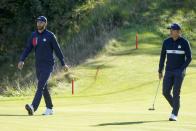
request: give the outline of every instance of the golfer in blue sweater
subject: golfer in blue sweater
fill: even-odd
[[[162,79],[165,60],[166,56],[167,58],[167,59],[164,78],[163,81],[163,94],[166,99],[169,103],[170,105],[173,109],[171,113],[171,115],[169,119],[171,121],[176,121],[177,119],[178,114],[180,106],[180,95],[181,85],[182,85],[185,74],[186,69],[191,61],[192,60],[191,49],[189,43],[186,39],[181,36],[181,28],[179,24],[174,23],[169,27],[170,31],[170,37],[164,40],[162,47],[159,65],[159,71],[158,69],[159,75],[159,79]],[[171,96],[171,91],[173,88],[173,92]]]
[[[31,34],[31,35],[27,43],[27,45],[22,54],[19,61],[18,66],[19,69],[22,69],[24,64],[25,59],[32,50],[33,48],[35,52],[36,65],[35,63],[36,71],[36,73],[38,81],[37,90],[33,99],[32,104],[26,104],[25,107],[28,112],[29,115],[33,115],[36,110],[37,110],[41,100],[43,94],[45,102],[46,106],[46,111],[42,114],[45,115],[52,115],[53,113],[53,109],[52,111],[53,106],[52,102],[51,97],[48,90],[47,83],[51,73],[53,70],[54,62],[54,58],[53,53],[54,51],[56,55],[59,59],[61,63],[61,64],[66,71],[68,70],[68,66],[66,65],[64,61],[64,57],[54,34],[46,29],[47,23],[47,18],[44,16],[39,16],[37,19],[37,30]]]

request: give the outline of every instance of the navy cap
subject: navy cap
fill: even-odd
[[[47,22],[47,18],[44,16],[39,16],[37,19],[37,21],[41,21],[46,23]]]
[[[177,30],[181,30],[181,26],[180,25],[176,23],[172,23],[169,27],[166,28],[168,29]]]

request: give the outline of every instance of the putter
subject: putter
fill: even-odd
[[[155,105],[154,107],[156,99],[158,93],[159,85],[160,87],[161,78],[158,83],[158,84],[155,96],[153,102],[152,107],[147,110],[153,111],[154,109],[155,111]]]

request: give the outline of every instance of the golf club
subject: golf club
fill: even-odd
[[[161,78],[158,83],[158,84],[155,96],[153,102],[152,107],[147,110],[153,111],[154,109],[155,111],[155,107],[154,107],[156,99],[158,92],[161,80]]]

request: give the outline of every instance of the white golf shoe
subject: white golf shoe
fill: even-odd
[[[48,108],[46,110],[42,115],[53,115],[53,110]]]
[[[176,116],[173,114],[172,113],[169,119],[169,121],[177,121],[177,116]]]

